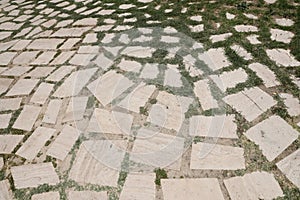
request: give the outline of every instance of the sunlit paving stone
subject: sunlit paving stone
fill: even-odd
[[[46,193],[37,194],[33,195],[31,199],[34,200],[41,200],[39,199],[48,200],[58,200],[60,199],[60,195],[59,192],[44,192]]]
[[[203,80],[199,80],[199,81],[195,83],[194,92],[200,103],[203,110],[209,110],[207,109],[217,108],[218,106],[218,104],[214,97],[213,98],[212,93],[207,79]]]
[[[40,113],[41,109],[41,107],[29,105],[25,105],[23,109],[15,122],[12,127],[16,129],[24,130],[27,131],[31,131]]]
[[[0,114],[0,129],[4,129],[8,127],[11,117],[11,114]]]
[[[20,143],[24,136],[22,135],[0,135],[0,153],[3,154],[8,154],[12,153],[12,152],[19,143]]]
[[[287,108],[288,114],[292,116],[296,116],[300,115],[300,106],[299,106],[300,104],[299,100],[297,98],[293,97],[293,95],[286,93],[282,93],[278,95],[283,99],[283,101]]]
[[[68,106],[64,114],[63,122],[70,122],[83,119],[83,116],[87,105],[88,99],[88,97],[72,97],[69,102],[68,105]]]
[[[252,55],[248,52],[246,52],[248,51],[241,46],[239,45],[232,45],[231,48],[233,51],[241,57],[246,60],[250,60],[253,59]]]
[[[30,102],[32,102],[38,104],[44,104],[47,99],[49,96],[52,90],[53,90],[54,84],[45,83],[41,83],[36,90],[32,96],[30,100]]]
[[[226,58],[225,53],[223,48],[218,48],[216,49],[210,49],[207,51],[203,53],[199,54],[199,59],[204,61],[208,66],[208,67],[214,71],[231,65],[230,61],[228,61],[227,56]]]
[[[0,65],[6,65],[10,63],[11,61],[17,54],[16,52],[3,52],[5,53],[1,53],[0,56]]]
[[[274,40],[280,42],[286,43],[290,43],[290,42],[294,36],[294,34],[292,32],[288,31],[286,31],[278,29],[272,29],[270,30],[271,34],[271,40]]]
[[[13,194],[11,189],[10,188],[9,180],[4,180],[0,181],[0,198],[4,200],[12,200],[13,198]]]
[[[280,83],[277,79],[275,73],[272,71],[266,66],[259,63],[253,63],[248,66],[248,67],[255,72],[256,72],[257,76],[261,78],[263,81],[266,87],[273,87],[279,85],[280,85]]]
[[[63,39],[37,39],[35,40],[27,46],[27,49],[32,49],[36,50],[39,49],[48,50],[53,49],[57,49],[57,46],[63,42],[65,40]]]
[[[291,54],[289,50],[281,49],[267,49],[266,52],[270,59],[274,61],[277,65],[286,67],[293,66],[300,66],[300,62],[296,60],[292,54]]]
[[[67,195],[70,200],[88,200],[95,199],[104,200],[108,200],[108,195],[106,191],[99,192],[93,191],[69,191]]]

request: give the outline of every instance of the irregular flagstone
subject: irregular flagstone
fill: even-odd
[[[126,77],[121,74],[119,74],[114,71],[109,71],[91,83],[87,86],[88,88],[100,102],[103,106],[105,106],[110,103],[116,98],[124,92],[130,87],[133,85],[133,82]],[[111,88],[108,91],[107,88]]]
[[[114,55],[112,56],[116,56],[115,57],[119,55],[119,52],[121,48],[122,50],[122,46],[118,46],[114,47],[103,46],[104,49],[112,54]]]
[[[224,200],[224,198],[217,178],[189,178],[187,179],[161,179],[161,181],[163,196],[164,200],[192,200],[199,199],[199,197],[205,199]]]
[[[250,35],[246,37],[249,41],[250,43],[256,45],[257,44],[261,44],[261,43],[257,38],[260,36],[258,35]]]
[[[4,180],[0,181],[0,199],[7,200],[12,200],[13,198],[13,194],[11,189],[10,188],[9,180],[5,179],[7,180]]]
[[[164,86],[165,85],[167,85],[173,87],[180,87],[182,86],[182,82],[181,77],[182,77],[176,65],[172,65],[168,64],[167,66],[168,68],[165,72]]]
[[[54,185],[55,185],[59,183],[59,178],[55,171],[55,170],[51,162],[47,162],[49,163],[31,164],[11,167],[11,172],[14,182],[14,186],[18,189],[36,187],[43,184]]]
[[[251,70],[252,70],[256,72],[257,76],[261,78],[263,81],[266,87],[273,87],[279,85],[280,85],[280,83],[277,79],[275,73],[269,69],[268,68],[268,67],[259,63],[253,63],[248,66]]]
[[[142,66],[139,62],[128,60],[122,59],[120,63],[119,62],[118,67],[121,67],[119,68],[126,71],[139,72],[142,67]]]
[[[280,49],[267,49],[266,52],[270,59],[274,61],[277,65],[282,66],[288,67],[289,66],[300,66],[300,62],[295,59],[293,55],[291,55],[290,50]]]
[[[150,200],[154,200],[155,198],[156,189],[155,182],[155,174],[153,173],[148,173],[146,174],[128,174],[125,181],[122,191],[120,195],[120,200],[128,200],[137,199]]]
[[[245,89],[245,90],[235,94],[229,95],[223,98],[223,99],[226,103],[230,105],[239,112],[245,117],[247,121],[252,121],[276,104],[276,101],[268,94],[263,91],[259,88],[257,87],[253,87],[255,88]]]
[[[224,41],[231,36],[232,36],[232,33],[223,33],[225,34],[214,35],[210,36],[210,39],[212,43],[223,41]]]
[[[42,121],[42,122],[52,124],[56,124],[56,121],[62,104],[62,100],[57,99],[53,99],[52,101],[51,99],[48,105]]]
[[[32,42],[32,43],[27,46],[27,49],[40,50],[38,49],[47,50],[56,50],[58,45],[62,43],[63,43],[64,39],[37,39]]]
[[[63,83],[55,92],[53,95],[55,97],[65,97],[74,96],[78,95],[83,88],[88,82],[93,75],[97,70],[97,68],[89,68],[91,69],[80,70],[72,73]]]
[[[231,65],[231,63],[230,63],[225,55],[225,52],[223,48],[218,48],[214,49],[210,49],[207,51],[203,53],[199,54],[198,58],[203,61],[208,65],[208,67],[214,71]]]
[[[145,83],[141,83],[130,93],[118,104],[119,106],[124,108],[133,112],[139,113],[140,111],[140,107],[144,107],[147,102],[155,90],[157,88],[153,85],[146,85]]]
[[[224,180],[224,183],[229,193],[231,199],[234,200],[247,199],[251,200],[264,199],[274,199],[277,197],[282,197],[283,193],[280,187],[280,186],[274,177],[274,175],[266,172],[252,172],[254,173],[247,174],[243,176],[240,176],[227,179]]]
[[[237,129],[237,125],[234,121],[236,116],[232,115],[208,116],[202,116],[198,115],[196,116],[192,116],[190,119],[189,134],[192,136],[214,137],[225,138],[232,138],[237,139],[238,137],[236,133]]]
[[[12,127],[12,128],[17,129],[28,131],[31,131],[33,127],[33,126],[37,119],[40,113],[41,109],[41,107],[34,106],[30,105],[25,105],[23,109]]]
[[[133,116],[129,114],[119,112],[115,111],[110,111],[102,109],[96,108],[90,121],[88,126],[87,131],[92,132],[110,133],[113,134],[125,134],[129,135],[130,133],[133,120]]]
[[[35,92],[30,100],[30,102],[36,103],[39,104],[44,104],[49,96],[52,90],[53,90],[54,84],[44,83],[45,82],[41,83]]]
[[[86,32],[92,28],[90,27],[84,27],[76,28],[78,27],[75,27],[71,28],[62,28],[58,30],[50,36],[53,37],[80,37]]]
[[[202,24],[198,24],[200,25],[193,25],[195,26],[190,25],[189,28],[190,28],[191,32],[198,33],[204,31],[204,25]]]
[[[139,46],[128,46],[130,47],[126,47],[121,53],[123,55],[131,56],[132,57],[143,58],[152,57],[152,53],[156,51],[154,50],[156,49],[147,47]]]
[[[61,80],[68,74],[75,69],[77,68],[74,66],[70,66],[66,65],[68,66],[61,66],[49,76],[45,79],[48,81],[50,81],[57,82]]]
[[[106,191],[99,192],[93,191],[69,191],[67,197],[68,195],[68,199],[73,200],[108,200],[108,195]]]
[[[284,120],[278,116],[271,116],[271,117],[259,123],[253,127],[246,131],[245,136],[257,144],[262,151],[262,152],[270,162],[273,160],[287,148],[292,142],[298,138],[299,133],[295,130]]]
[[[65,117],[64,115],[63,122],[65,122],[74,121],[83,119],[83,116],[87,105],[88,99],[88,97],[72,97],[69,102],[67,109],[65,112]]]
[[[272,29],[270,30],[271,34],[271,40],[274,40],[280,42],[286,43],[290,43],[291,39],[295,36],[294,35],[292,32],[288,31],[286,31],[278,29]]]
[[[283,93],[279,94],[280,96],[283,100],[285,105],[286,105],[288,113],[292,116],[296,116],[300,115],[300,103],[298,99],[294,97],[293,96],[293,95],[286,93]]]
[[[245,162],[244,155],[243,157],[244,152],[243,148],[234,147],[215,144],[202,143],[198,143],[196,144],[192,144],[192,148],[190,168],[192,169],[213,170],[230,170],[245,169]]]
[[[0,30],[16,30],[20,29],[23,24],[23,23],[6,22],[5,22],[3,23],[1,23],[0,26]]]
[[[83,43],[94,43],[98,41],[97,34],[95,33],[91,33],[87,34],[83,40]]]
[[[184,147],[184,138],[169,135],[160,133],[142,128],[139,130],[130,155],[130,159],[135,162],[147,165],[156,168],[166,168],[176,170],[180,170],[181,162],[181,157],[183,153]]]
[[[44,193],[32,195],[31,200],[42,200],[40,199],[45,200],[60,200],[60,197],[59,192],[46,192]]]
[[[236,86],[239,83],[245,82],[248,78],[248,76],[246,72],[243,69],[239,68],[239,69],[232,71],[224,72],[220,75],[211,75],[210,77],[216,84],[221,90],[223,92],[225,92],[227,88],[232,88]]]
[[[81,184],[87,184],[85,183],[95,184],[103,186],[108,186],[117,187],[118,185],[119,171],[121,167],[121,163],[125,155],[126,141],[122,140],[118,141],[114,140],[97,140],[93,141],[91,140],[89,141],[84,141],[81,145],[79,149],[73,165],[69,174],[69,178]]]
[[[256,26],[248,25],[237,25],[234,27],[237,32],[258,32],[258,28]]]
[[[67,154],[68,154],[78,138],[80,134],[79,130],[68,125],[65,125],[61,132],[57,137],[53,143],[50,147],[47,152],[47,155],[51,156],[58,159],[62,161],[66,158]]]
[[[230,13],[226,12],[226,17],[229,21],[230,20],[235,18],[235,15]]]
[[[252,55],[245,50],[242,46],[238,45],[232,45],[230,48],[241,57],[246,60],[250,60],[253,59]]]
[[[81,54],[95,54],[99,53],[99,46],[80,46],[78,50],[78,53]]]
[[[283,26],[293,26],[294,25],[294,21],[290,19],[284,18],[278,18],[280,19],[275,19],[275,21],[278,25]]]
[[[24,136],[22,135],[0,135],[0,154],[10,154],[21,141],[22,140]]]
[[[285,174],[288,179],[300,189],[300,178],[299,180],[300,174],[299,168],[300,166],[300,149],[297,150],[276,164],[279,169]]]
[[[4,65],[4,66],[8,65],[11,61],[17,54],[16,52],[3,52],[5,53],[1,53],[0,56],[0,65]]]
[[[18,155],[26,159],[31,161],[32,160],[36,157],[38,153],[54,133],[57,130],[50,128],[42,127],[38,127],[32,134],[18,150],[16,153]]]
[[[148,63],[144,66],[144,67],[142,71],[141,72],[140,77],[146,79],[155,79],[159,73],[158,65],[155,63],[156,64],[150,63],[152,64]]]
[[[11,113],[9,114],[0,114],[0,129],[4,129],[8,127],[12,114]]]
[[[8,37],[13,33],[9,31],[2,31],[0,34],[0,40],[2,40]]]
[[[194,92],[197,98],[198,98],[202,108],[204,109],[202,110],[208,110],[213,108],[217,108],[218,107],[218,103],[217,102],[212,95],[212,93],[207,79],[203,79],[205,80],[199,80],[198,82],[194,83]]]
[[[39,81],[40,80],[32,79],[19,79],[14,85],[8,92],[6,95],[7,96],[25,95],[29,95],[34,88],[37,84]]]
[[[157,99],[157,103],[155,104],[151,107],[147,121],[164,128],[171,129],[178,131],[180,130],[183,120],[184,122],[185,117],[185,113],[188,109],[193,100],[190,98],[182,96],[176,96],[171,94],[164,91],[158,93]]]
[[[13,81],[13,79],[5,78],[0,78],[0,94],[1,94],[7,91],[7,90]]]
[[[101,52],[93,62],[97,65],[104,70],[106,70],[113,65],[114,61],[108,58],[102,53]]]
[[[0,111],[16,110],[19,109],[22,99],[23,98],[7,98],[5,99],[0,99]]]

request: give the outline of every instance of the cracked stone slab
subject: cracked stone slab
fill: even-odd
[[[210,49],[207,51],[203,53],[199,54],[198,58],[203,61],[204,61],[205,65],[206,63],[210,69],[214,71],[231,65],[230,60],[229,62],[227,58],[225,55],[225,50],[222,48],[213,48],[215,49]]]
[[[23,109],[15,122],[12,127],[12,128],[17,129],[28,131],[31,131],[41,111],[41,107],[29,105],[25,105]]]
[[[245,165],[244,152],[243,148],[234,147],[215,144],[203,143],[192,144],[192,146],[191,161],[190,166],[191,169],[214,170],[230,170],[245,169]]]
[[[210,88],[208,79],[203,79],[205,80],[200,80],[195,83],[194,84],[194,92],[197,98],[198,98],[202,108],[204,109],[202,110],[207,110],[215,108],[219,107],[218,106],[218,104],[216,100],[212,95],[212,92]]]
[[[40,199],[47,200],[60,200],[60,196],[59,192],[44,192],[44,193],[32,195],[31,200],[42,200]]]
[[[7,200],[13,200],[13,194],[11,189],[10,188],[9,180],[5,179],[7,180],[4,180],[0,181],[0,199]]]
[[[248,66],[248,67],[252,70],[256,72],[257,76],[261,78],[263,81],[266,87],[273,87],[279,85],[280,85],[280,83],[277,79],[275,73],[272,71],[266,66],[259,63],[253,63]]]
[[[249,200],[266,199],[274,199],[278,197],[282,197],[283,193],[280,187],[280,186],[274,177],[274,175],[267,172],[252,172],[254,173],[247,174],[243,176],[240,176],[227,179],[224,180],[224,183],[227,189],[232,200],[249,199]]]
[[[236,133],[237,129],[237,125],[234,121],[236,116],[232,115],[208,116],[206,116],[196,115],[196,116],[192,116],[190,119],[189,133],[192,137],[193,136],[212,137],[237,139],[238,137]]]
[[[24,136],[22,135],[0,135],[0,154],[10,154],[19,143],[20,143]]]
[[[280,49],[267,49],[266,52],[270,59],[274,61],[277,65],[286,67],[293,66],[300,66],[300,62],[296,60],[292,54],[291,55],[290,50]]]
[[[161,179],[162,190],[163,194],[164,200],[180,200],[184,199],[187,200],[192,200],[199,199],[199,197],[205,199],[224,200],[224,198],[217,178],[189,178],[187,179]]]
[[[263,91],[259,88],[257,87],[253,87],[255,88],[245,89],[245,90],[238,93],[226,96],[223,100],[239,112],[245,117],[247,121],[252,121],[265,112],[277,103],[271,96]]]
[[[265,155],[268,160],[272,161],[279,155],[294,141],[298,138],[299,134],[296,130],[291,127],[287,122],[278,116],[271,116],[271,117],[261,122],[247,130],[245,134],[247,138],[257,144],[262,151],[263,155]]]
[[[300,189],[300,178],[299,180],[300,174],[299,168],[300,166],[300,149],[297,150],[282,160],[277,163],[276,164],[279,169],[285,174],[288,179]]]
[[[37,39],[35,40],[27,46],[27,49],[40,50],[38,49],[47,50],[56,50],[58,45],[61,45],[59,44],[63,43],[64,39]]]
[[[8,92],[6,95],[6,96],[29,95],[34,88],[37,84],[40,81],[36,79],[19,79]]]
[[[296,116],[300,115],[300,103],[298,99],[294,97],[293,96],[293,95],[286,93],[282,93],[278,95],[283,99],[284,103],[287,108],[288,114],[291,116]]]
[[[19,166],[15,166],[11,167],[11,171],[12,177],[14,181],[14,186],[18,189],[37,187],[44,184],[55,185],[59,183],[59,178],[55,171],[55,170],[51,162],[46,163],[34,164],[30,164]]]
[[[96,192],[98,191],[69,191],[67,195],[69,200],[108,200],[108,195],[106,191]]]
[[[119,74],[114,71],[109,71],[88,85],[87,87],[100,102],[103,106],[105,106],[110,103],[116,98],[124,92],[130,87],[134,84],[133,82],[126,77],[121,74]],[[110,87],[110,90],[105,89]]]

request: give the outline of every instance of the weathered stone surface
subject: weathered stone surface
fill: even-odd
[[[265,112],[269,109],[276,104],[276,101],[269,95],[257,87],[253,87],[255,88],[245,89],[245,90],[235,94],[229,95],[222,99],[226,102],[226,103],[230,105],[244,116],[248,121],[252,121],[258,117],[260,115]]]
[[[257,38],[260,36],[258,35],[252,34],[254,35],[250,35],[246,37],[249,41],[250,43],[254,45],[258,44],[262,44],[261,43]]]
[[[49,163],[31,164],[11,167],[11,171],[14,182],[14,186],[18,189],[28,188],[32,187],[36,187],[43,184],[55,185],[59,183],[59,179],[51,162]]]
[[[50,147],[47,152],[47,155],[51,156],[63,161],[75,143],[78,138],[80,134],[79,130],[68,125],[65,125],[61,132],[57,137]]]
[[[144,67],[142,71],[141,72],[140,77],[146,79],[155,79],[159,73],[158,66],[157,64],[149,64],[147,63]]]
[[[290,19],[284,18],[277,18],[279,19],[275,19],[275,21],[278,25],[283,26],[292,26],[294,23],[294,21]]]
[[[83,116],[87,105],[88,99],[88,97],[72,97],[69,102],[67,109],[65,112],[65,117],[64,115],[63,122],[65,122],[74,121],[83,119]]]
[[[73,65],[86,66],[89,64],[90,64],[91,60],[95,57],[95,54],[78,54],[80,53],[76,54],[70,59],[69,64]]]
[[[13,64],[18,65],[27,65],[32,61],[35,59],[39,52],[40,51],[27,51],[23,52],[16,57],[14,58],[13,63]]]
[[[223,33],[225,34],[214,35],[210,36],[210,39],[212,43],[221,42],[219,41],[224,41],[231,36],[232,36],[232,33]]]
[[[231,178],[224,180],[225,185],[227,189],[232,200],[249,199],[249,200],[264,199],[274,199],[277,197],[282,197],[283,193],[278,183],[274,177],[274,175],[266,172],[252,172],[254,173],[247,174],[241,177],[240,176]]]
[[[57,53],[58,52],[53,52],[47,51],[45,52],[44,52],[40,55],[33,61],[29,64],[34,65],[45,65],[49,64],[49,63],[54,57]]]
[[[31,67],[26,67],[22,66],[24,67],[14,67],[10,68],[2,73],[1,74],[1,75],[6,76],[20,76],[22,75],[31,69],[33,68]]]
[[[51,124],[55,124],[60,110],[62,104],[62,100],[57,99],[53,99],[52,101],[51,99],[48,105],[42,121],[42,122]]]
[[[164,200],[181,200],[183,199],[188,200],[192,200],[199,199],[199,197],[206,199],[223,200],[224,198],[217,178],[191,178],[189,179],[161,179],[162,188]]]
[[[84,27],[76,28],[78,27],[75,27],[71,28],[62,28],[58,30],[50,36],[53,37],[80,37],[86,32],[89,30],[90,30],[91,27]]]
[[[33,160],[44,145],[45,144],[47,140],[49,140],[56,130],[51,128],[40,127],[39,126],[25,142],[21,147],[16,153],[18,155],[29,160]]]
[[[10,185],[8,180],[3,180],[1,181],[0,182],[0,199],[7,200],[11,200],[13,199],[13,195],[11,189],[10,190]]]
[[[27,131],[31,131],[40,113],[41,109],[41,107],[34,106],[30,105],[25,105],[23,109],[12,127],[13,128]]]
[[[67,52],[62,52],[49,64],[52,65],[58,65],[65,64],[75,53],[75,51],[65,51]]]
[[[32,79],[19,79],[14,85],[8,92],[6,95],[7,96],[25,95],[29,95],[34,88],[37,84],[39,81],[40,80]]]
[[[248,60],[246,61],[253,59],[252,55],[248,52],[243,47],[239,45],[232,45],[231,48],[233,51],[245,60]]]
[[[93,191],[69,191],[68,194],[68,199],[73,200],[108,200],[108,195],[106,191],[99,192]]]
[[[99,54],[95,60],[92,62],[94,63],[104,70],[106,70],[113,65],[114,61],[108,58],[102,53],[97,53]]]
[[[119,66],[122,70],[135,72],[139,72],[142,67],[143,66],[139,63],[135,61],[128,60],[122,59],[120,63],[118,64],[118,68]]]
[[[266,52],[270,59],[274,61],[277,65],[286,67],[293,66],[300,66],[300,62],[295,59],[293,55],[291,55],[290,50],[280,49],[267,49]]]
[[[20,143],[24,136],[22,135],[0,135],[0,154],[10,154],[19,143]]]
[[[271,40],[274,40],[280,42],[286,43],[290,43],[291,39],[295,36],[294,35],[292,32],[288,31],[286,31],[278,29],[272,29],[270,30],[271,34]]]
[[[56,68],[54,67],[35,67],[34,69],[27,74],[26,75],[26,76],[31,77],[38,78],[42,78],[47,76]]]
[[[151,57],[153,52],[156,50],[153,48],[146,47],[140,46],[130,46],[126,48],[120,53],[123,55],[125,55],[134,57],[139,58],[144,58]]]
[[[299,168],[300,166],[300,149],[297,150],[276,164],[279,169],[285,174],[288,179],[300,189],[300,178],[299,180],[300,174]]]
[[[0,78],[0,94],[1,94],[7,91],[7,90],[13,81],[13,79],[5,78]]]
[[[231,65],[231,63],[230,63],[225,55],[225,52],[223,48],[218,48],[214,49],[210,49],[207,51],[203,53],[199,54],[199,59],[204,61],[208,66],[210,69],[214,71]]]
[[[46,80],[56,82],[60,81],[62,79],[68,74],[76,68],[75,66],[62,66],[60,67],[49,76],[46,79]]]
[[[261,78],[266,86],[267,87],[273,87],[281,84],[280,83],[277,79],[275,73],[269,69],[268,68],[268,67],[259,63],[253,63],[248,66],[251,70],[252,70],[256,72],[257,76]]]
[[[36,194],[31,197],[31,200],[42,200],[40,199],[45,200],[60,200],[60,197],[59,192],[44,192],[46,193]]]
[[[1,53],[0,56],[0,65],[4,65],[4,66],[9,64],[13,58],[18,54],[14,52],[3,52],[5,53]]]
[[[10,113],[8,114],[0,114],[0,129],[4,129],[8,127],[12,114]]]
[[[292,116],[296,116],[300,115],[300,103],[298,99],[294,97],[293,96],[293,95],[286,93],[281,93],[280,96],[283,100],[285,105],[287,108],[288,114]]]
[[[148,173],[146,174],[129,174],[126,178],[125,183],[123,187],[123,189],[120,195],[120,200],[128,200],[137,199],[150,200],[154,200],[155,198],[156,187],[155,186],[155,174],[153,173]]]
[[[212,95],[211,89],[210,88],[208,79],[203,79],[205,80],[200,80],[194,83],[194,92],[197,98],[198,98],[202,108],[204,109],[202,110],[208,110],[213,108],[217,108],[218,107],[218,103],[217,102]]]
[[[36,50],[40,49],[44,50],[48,50],[53,49],[51,50],[56,50],[58,45],[62,43],[65,40],[63,39],[37,39],[32,42],[32,43],[27,46],[27,49],[31,49]]]
[[[258,28],[256,26],[248,25],[237,25],[234,27],[237,32],[258,32]]]
[[[182,82],[181,77],[182,77],[178,69],[176,68],[179,66],[175,65],[171,65],[169,64],[167,65],[168,69],[165,72],[164,86],[165,85],[167,85],[173,87],[180,87],[182,86]]]
[[[49,96],[52,90],[53,90],[54,84],[45,83],[41,83],[35,92],[30,100],[30,102],[32,102],[38,104],[44,104],[47,99]]]
[[[271,116],[271,117],[259,123],[253,127],[246,131],[245,136],[257,144],[262,151],[262,152],[270,162],[273,160],[289,146],[292,142],[298,138],[299,133],[291,127],[288,123],[278,116]]]

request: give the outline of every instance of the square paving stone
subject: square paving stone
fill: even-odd
[[[10,154],[19,143],[20,143],[24,136],[22,135],[0,135],[0,154]]]
[[[245,90],[238,93],[226,96],[223,100],[239,112],[245,117],[247,121],[252,121],[276,104],[276,101],[268,94],[263,91],[259,88],[257,87],[253,87],[255,88],[245,89]]]
[[[161,179],[161,181],[163,196],[164,200],[192,200],[199,199],[200,196],[202,200],[203,199],[224,200],[224,198],[217,178],[191,178],[189,179]]]
[[[12,177],[14,181],[14,186],[18,189],[36,187],[44,184],[55,185],[59,183],[59,178],[55,171],[55,170],[51,162],[47,163],[33,164],[29,164],[20,166],[15,166],[11,167],[11,171]]]
[[[69,191],[67,197],[68,195],[68,199],[73,200],[108,200],[108,195],[106,191],[97,192],[95,191]]]
[[[13,194],[11,189],[10,188],[9,180],[3,180],[1,181],[0,182],[0,199],[5,200],[13,200]]]
[[[19,79],[8,92],[6,95],[7,96],[25,95],[29,95],[34,88],[37,84],[40,81],[36,79]]]
[[[17,129],[28,131],[31,131],[40,113],[41,109],[41,107],[29,105],[25,105],[23,109],[12,127],[12,128]]]
[[[46,192],[44,193],[32,195],[31,200],[60,200],[60,196],[59,192]]]
[[[274,175],[266,172],[252,172],[254,173],[247,174],[243,176],[240,176],[227,179],[224,180],[224,183],[229,193],[231,199],[233,200],[250,199],[248,200],[267,199],[274,199],[278,197],[282,197],[283,193],[278,183],[274,177]]]
[[[191,169],[214,170],[230,170],[245,169],[245,166],[244,151],[242,148],[227,146],[215,144],[203,143],[192,144],[191,162],[190,167]]]
[[[267,119],[259,123],[248,130],[247,130],[245,134],[247,138],[256,143],[262,151],[263,155],[265,155],[268,160],[272,161],[280,154],[294,141],[298,138],[299,134],[296,130],[291,127],[287,122],[278,116],[272,116]]]

